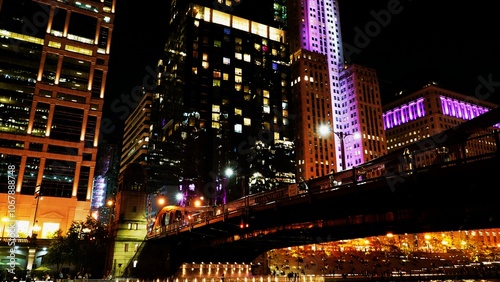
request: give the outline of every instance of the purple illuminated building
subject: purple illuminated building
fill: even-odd
[[[297,172],[298,179],[307,179],[326,175],[333,170],[337,171],[349,168],[386,153],[385,134],[383,128],[379,86],[375,70],[356,65],[345,66],[344,61],[338,1],[325,0],[321,1],[289,1],[288,39],[291,56],[291,81],[294,109],[297,116],[295,120],[295,137]],[[324,136],[319,129],[325,125],[333,132]]]
[[[431,83],[418,90],[403,96],[399,99],[384,106],[384,112],[383,117],[387,138],[387,145],[390,152],[400,148],[453,127],[463,122],[474,118],[498,106],[498,105],[469,96],[461,94],[442,88],[434,83]]]

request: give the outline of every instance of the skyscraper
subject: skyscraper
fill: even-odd
[[[0,159],[2,167],[13,166],[12,185],[5,180],[0,186],[0,192],[12,194],[15,187],[16,203],[15,215],[20,237],[37,232],[39,237],[46,237],[59,229],[67,230],[73,220],[83,220],[90,214],[91,200],[99,134],[114,17],[115,0],[91,1],[84,2],[70,1],[5,0],[0,2],[0,76]],[[4,214],[8,205],[2,205],[0,213]],[[2,168],[1,175],[7,180],[7,172]],[[34,199],[35,192],[39,198]]]
[[[338,1],[332,0],[324,1],[289,1],[288,36],[290,45],[292,74],[291,80],[295,119],[295,141],[297,160],[297,177],[304,180],[325,175],[331,172],[346,169],[386,153],[384,133],[382,129],[380,92],[375,71],[358,65],[345,66],[344,62]],[[319,130],[325,125],[330,133],[326,135]]]
[[[164,54],[159,64],[161,78],[154,98],[151,140],[149,162],[164,163],[166,171],[172,177],[166,185],[176,184],[185,195],[184,203],[189,204],[189,198],[202,193],[210,204],[215,204],[247,194],[270,189],[279,185],[294,182],[294,150],[290,123],[289,58],[285,32],[282,28],[286,18],[286,7],[278,2],[262,1],[255,2],[245,1],[215,1],[209,6],[203,6],[196,1],[190,2],[172,1],[170,28]],[[234,172],[231,176],[225,173],[228,168]],[[261,13],[255,13],[257,7]]]

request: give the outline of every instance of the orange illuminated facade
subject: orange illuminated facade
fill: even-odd
[[[105,88],[114,18],[115,0],[91,1],[80,2],[71,0],[5,0],[0,2],[0,42],[0,162],[3,167],[9,167],[13,170],[1,170],[2,179],[10,179],[0,184],[0,214],[7,214],[18,223],[18,237],[25,237],[37,232],[40,239],[50,237],[59,229],[66,231],[73,220],[84,220],[90,213],[94,175]],[[16,196],[11,210],[5,203],[8,194]],[[34,198],[35,193],[41,197]]]

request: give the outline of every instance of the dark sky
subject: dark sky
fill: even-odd
[[[500,18],[493,1],[480,0],[461,3],[455,1],[419,0],[340,0],[340,16],[346,60],[373,68],[377,71],[384,102],[391,100],[394,93],[400,90],[417,88],[430,81],[435,81],[446,88],[484,100],[500,103]],[[162,50],[166,36],[165,29],[168,19],[168,0],[144,0],[139,3],[135,1],[118,1],[117,6],[105,106],[103,131],[110,142],[120,141],[123,122],[135,101],[135,89],[145,81],[150,84],[148,68],[153,69]]]

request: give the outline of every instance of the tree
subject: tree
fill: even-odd
[[[47,254],[43,259],[48,263],[57,266],[58,273],[64,263],[67,263],[83,274],[87,273],[95,277],[102,277],[106,251],[106,245],[108,242],[108,230],[101,222],[90,216],[83,222],[73,221],[66,235],[62,236],[61,231],[49,248]]]
[[[62,230],[58,230],[56,234],[53,239],[54,239],[49,247],[46,255],[44,256],[43,261],[48,264],[56,266],[56,272],[59,273],[64,263],[69,261],[70,250],[65,237],[62,233]]]

